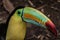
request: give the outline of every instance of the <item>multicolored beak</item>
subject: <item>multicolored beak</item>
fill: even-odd
[[[53,34],[57,36],[57,33],[55,25],[51,22],[53,21],[50,21],[50,19],[46,17],[43,13],[33,8],[27,7],[25,7],[24,10],[23,16],[22,17],[25,22],[28,22],[39,26],[44,28],[48,28],[51,32],[52,30],[52,33],[55,33]]]

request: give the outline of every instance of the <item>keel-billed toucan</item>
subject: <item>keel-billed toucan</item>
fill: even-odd
[[[21,7],[18,7],[12,12],[7,21],[8,28],[7,29],[6,36],[6,40],[24,40],[26,32],[26,25],[27,27],[26,22],[37,25],[37,26],[44,27],[42,28],[49,29],[56,37],[57,35],[57,33],[56,28],[52,21],[41,12],[33,8],[29,7],[25,7],[19,6]]]

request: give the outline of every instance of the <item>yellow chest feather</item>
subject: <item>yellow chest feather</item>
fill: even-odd
[[[6,40],[24,40],[26,32],[26,25],[19,16],[13,15],[15,16],[12,16],[9,22],[8,27],[6,38]]]

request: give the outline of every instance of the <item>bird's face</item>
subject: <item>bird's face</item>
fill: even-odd
[[[54,35],[57,35],[57,32],[55,26],[50,19],[46,17],[43,13],[33,8],[27,7],[23,8],[25,9],[19,9],[17,10],[17,14],[21,17],[23,21],[34,24],[38,26],[40,26],[44,28],[48,28],[53,34],[54,32]]]

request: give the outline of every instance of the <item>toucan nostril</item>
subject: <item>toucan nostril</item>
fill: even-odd
[[[47,21],[49,22],[45,22],[47,23],[45,24],[50,31],[56,36],[57,36],[57,31],[55,26],[51,21]]]

